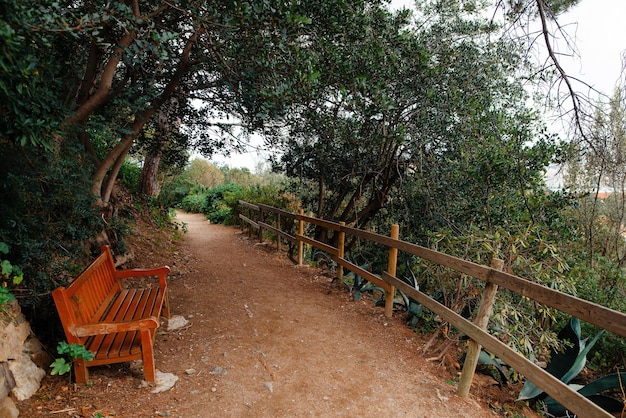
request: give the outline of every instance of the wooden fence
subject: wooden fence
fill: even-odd
[[[626,338],[626,314],[593,303],[558,291],[505,272],[497,266],[484,266],[400,240],[398,225],[392,225],[390,235],[388,236],[349,227],[343,224],[304,215],[302,210],[297,214],[266,205],[239,201],[242,211],[239,217],[250,230],[258,233],[259,240],[263,240],[263,231],[270,231],[275,234],[278,250],[283,240],[293,243],[298,249],[298,263],[303,264],[303,245],[308,244],[331,255],[338,266],[338,276],[342,276],[344,267],[386,290],[385,314],[391,318],[395,288],[421,304],[469,337],[470,341],[457,393],[461,398],[468,395],[481,347],[505,362],[579,417],[613,417],[611,415],[523,356],[487,332],[486,328],[498,287],[502,287]],[[414,255],[486,282],[476,318],[473,323],[396,277],[396,266],[398,251]],[[365,270],[344,258],[345,236],[354,236],[386,246],[389,250],[387,270],[382,272],[380,276]],[[304,235],[305,227],[307,223],[338,232],[337,248]],[[297,222],[298,231],[294,236],[281,228],[282,220]],[[274,226],[266,223],[267,214],[273,214]]]

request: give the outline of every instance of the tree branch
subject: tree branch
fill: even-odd
[[[597,151],[594,145],[588,138],[582,123],[582,110],[580,106],[580,100],[572,85],[570,77],[568,75],[561,65],[552,46],[550,38],[550,33],[548,29],[546,13],[545,0],[536,0],[536,2],[542,26],[542,33],[549,57],[566,86],[568,92],[572,102],[574,123],[577,130],[581,137],[596,154]]]
[[[112,86],[112,83],[117,67],[121,61],[124,50],[132,43],[135,38],[135,32],[129,32],[124,35],[118,44],[109,60],[104,68],[97,91],[87,100],[64,122],[64,126],[74,125],[83,121],[95,111],[102,103],[106,101]]]

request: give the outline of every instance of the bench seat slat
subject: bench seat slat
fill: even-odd
[[[158,288],[143,289],[123,289],[119,294],[105,316],[100,319],[104,322],[120,322],[129,321],[146,318],[153,316],[158,318],[160,309],[155,309],[158,295]],[[138,331],[129,331],[103,336],[96,338],[93,344],[97,344],[98,348],[96,356],[99,359],[112,358],[123,358],[140,354],[141,350],[141,341]]]

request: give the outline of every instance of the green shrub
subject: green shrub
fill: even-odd
[[[183,175],[176,176],[164,183],[159,194],[158,199],[159,203],[166,207],[178,207],[182,208],[182,203],[185,197],[189,195],[194,188],[194,183],[190,180],[188,175],[182,174]]]
[[[118,177],[124,186],[130,191],[135,192],[139,189],[139,183],[141,176],[142,168],[135,162],[125,160],[121,168],[120,169]]]
[[[205,209],[206,205],[206,201],[207,199],[205,194],[192,194],[185,196],[181,203],[181,208],[186,211],[192,213],[203,213]]]
[[[5,242],[0,242],[0,312],[2,312],[4,307],[7,303],[15,301],[15,296],[9,291],[8,286],[11,285],[20,285],[23,279],[23,274],[20,267],[12,264],[9,260],[4,259],[4,255],[9,254],[9,247]]]
[[[232,210],[229,208],[224,206],[219,209],[213,211],[208,215],[208,219],[213,223],[218,223],[228,225],[233,225],[232,218]]]
[[[89,255],[89,244],[105,226],[90,190],[93,167],[90,162],[76,157],[81,151],[82,145],[69,139],[53,153],[31,146],[16,146],[6,143],[0,148],[0,158],[3,162],[3,168],[0,173],[0,242],[5,242],[11,251],[4,257],[14,265],[19,265],[26,279],[18,288],[13,291],[38,336],[45,338],[52,330],[57,315],[49,291],[70,279],[73,266],[84,264],[84,258]]]
[[[570,260],[569,264],[573,266],[568,275],[575,284],[578,297],[621,312],[626,312],[626,300],[623,296],[626,292],[626,274],[618,265],[604,257],[595,255],[593,269],[588,266],[580,260]],[[626,364],[626,339],[611,333],[605,333],[597,345],[597,349],[589,359],[591,366],[600,370],[604,373],[608,373],[614,370],[615,365],[621,365]],[[588,334],[598,332],[592,324],[582,323],[583,331]]]
[[[243,200],[255,204],[264,204],[295,213],[300,206],[294,195],[285,192],[282,187],[275,185],[255,185],[237,190],[233,190],[225,193],[223,198],[225,205],[231,208],[232,213],[231,220],[235,219],[241,211],[239,205],[239,200]]]
[[[232,224],[232,208],[227,205],[224,201],[225,197],[231,194],[239,195],[244,188],[240,184],[228,183],[209,189],[206,194],[206,199],[204,211],[210,221],[214,223]]]

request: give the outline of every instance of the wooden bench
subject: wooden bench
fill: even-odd
[[[155,382],[155,368],[153,350],[159,319],[162,313],[169,318],[170,314],[167,293],[166,275],[170,272],[170,268],[116,270],[109,246],[103,246],[97,259],[82,272],[78,278],[67,287],[59,287],[52,292],[55,303],[68,343],[82,344],[88,350],[94,352],[94,358],[90,361],[78,359],[73,362],[76,382],[85,383],[89,379],[87,367],[138,360],[143,360],[145,381]],[[142,276],[140,287],[131,284]]]

